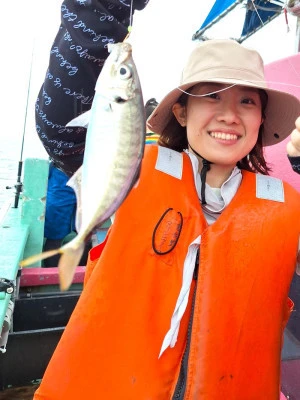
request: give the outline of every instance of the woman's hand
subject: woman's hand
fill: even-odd
[[[293,157],[299,157],[300,155],[300,117],[298,117],[295,123],[296,127],[296,129],[294,129],[291,135],[290,140],[287,145],[287,150],[288,156]]]

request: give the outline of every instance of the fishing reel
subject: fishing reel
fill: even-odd
[[[16,183],[14,186],[6,186],[6,189],[10,189],[14,188],[16,189],[15,194],[14,208],[18,208],[18,204],[21,192],[22,192],[23,188],[23,183],[21,182],[22,166],[22,161],[19,161],[18,170],[17,182]]]
[[[13,294],[15,290],[15,288],[14,281],[4,278],[0,278],[0,292],[4,292],[8,294]]]

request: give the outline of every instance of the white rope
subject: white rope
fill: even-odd
[[[181,92],[193,97],[205,97],[210,95],[213,94],[221,92],[231,88],[237,85],[238,84],[233,84],[229,86],[215,91],[203,94],[194,94],[187,92],[182,89],[178,87],[176,88],[181,91]]]
[[[252,2],[252,4],[257,15],[262,25],[264,26],[264,24],[259,14],[255,4],[254,1],[255,0],[251,0]]]

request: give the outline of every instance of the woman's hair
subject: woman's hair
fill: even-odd
[[[173,114],[172,117],[161,134],[158,141],[158,145],[169,148],[181,152],[189,147],[187,136],[186,127],[182,127]],[[247,155],[236,164],[241,169],[253,172],[258,172],[267,176],[272,169],[267,164],[263,154],[263,147],[262,143],[263,133],[263,123],[259,130],[258,139],[255,145],[248,155]],[[268,99],[267,93],[263,90],[259,89],[259,93],[262,106],[262,118],[265,118],[265,111]],[[182,105],[186,105],[189,94],[183,93],[177,102]]]

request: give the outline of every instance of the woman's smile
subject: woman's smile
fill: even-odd
[[[216,139],[219,143],[232,144],[236,143],[236,141],[242,136],[234,131],[228,130],[230,131],[224,130],[212,130],[214,131],[209,131],[208,133],[212,138]]]

